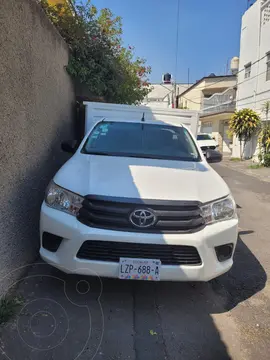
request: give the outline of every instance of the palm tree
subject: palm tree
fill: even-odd
[[[266,117],[266,122],[268,122],[268,118],[270,111],[270,100],[268,101],[267,101],[263,104],[262,111],[265,115]]]
[[[245,147],[247,142],[252,138],[252,136],[257,134],[261,127],[261,123],[260,116],[256,112],[251,109],[247,108],[243,108],[243,109],[236,111],[231,118],[229,122],[229,129],[232,134],[236,135],[240,142],[240,154],[241,160],[243,160]],[[242,146],[243,143],[243,148]]]
[[[267,101],[263,104],[262,111],[265,115],[266,121],[264,122],[264,126],[262,127],[261,132],[259,137],[259,141],[261,149],[260,152],[261,152],[261,156],[266,154],[269,153],[270,149],[270,125],[269,121],[270,105],[270,101]]]

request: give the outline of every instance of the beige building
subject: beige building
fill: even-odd
[[[236,75],[216,76],[212,73],[209,77],[205,77],[198,81],[188,89],[178,96],[178,107],[193,110],[197,110],[201,112],[200,117],[199,132],[211,134],[219,144],[219,149],[221,152],[230,154],[232,146],[231,141],[228,136],[228,122],[235,109],[236,89]]]

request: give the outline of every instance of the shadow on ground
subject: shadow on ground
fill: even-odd
[[[24,303],[18,315],[0,329],[0,338],[1,358],[16,360],[26,359],[37,360],[61,359],[70,360],[87,360],[91,359],[120,360],[225,360],[230,359],[229,352],[222,340],[220,334],[213,321],[212,314],[223,313],[232,309],[264,288],[266,280],[266,274],[262,266],[240,238],[235,254],[235,265],[229,273],[208,283],[171,283],[167,282],[155,283],[115,280],[66,275],[43,263],[33,265],[25,268],[27,274],[18,282],[16,293],[24,298]],[[132,163],[126,162],[121,170],[122,174],[116,174],[113,182],[115,193],[123,191],[119,178],[130,185],[130,194],[137,199],[141,197],[135,180],[136,172],[130,170],[131,166],[136,167],[138,162],[132,159]],[[165,165],[160,186],[162,194],[171,188]],[[148,194],[152,194],[152,179],[149,179]],[[180,173],[182,165],[177,162],[174,167]],[[205,171],[194,167],[191,171]],[[109,176],[114,172],[107,168]],[[8,275],[16,278],[14,272]],[[153,181],[157,180],[153,172]]]
[[[218,278],[211,281],[211,285],[216,292],[222,296],[225,301],[224,307],[226,311],[230,310],[238,304],[244,301],[263,289],[267,280],[267,276],[261,264],[241,239],[241,236],[252,233],[254,231],[250,230],[248,231],[243,231],[239,233],[238,242],[234,257],[234,264],[232,269],[226,274]]]
[[[126,359],[151,360],[168,359],[179,360],[206,359],[231,359],[228,352],[212,319],[211,314],[229,311],[264,288],[266,280],[266,272],[239,237],[238,245],[235,254],[235,263],[230,272],[208,283],[172,283],[168,282],[156,283],[136,282],[66,275],[44,263],[36,264],[30,267],[28,273],[18,284],[17,293],[24,298],[24,305],[18,315],[8,324],[2,327],[0,345],[8,359],[67,359]]]

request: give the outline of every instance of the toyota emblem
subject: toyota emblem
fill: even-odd
[[[130,215],[130,222],[135,226],[141,228],[147,228],[153,225],[156,221],[156,217],[154,213],[152,211],[144,209],[135,209]]]

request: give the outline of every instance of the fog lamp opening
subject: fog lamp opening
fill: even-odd
[[[232,256],[234,245],[231,243],[227,244],[226,244],[215,247],[216,254],[218,259],[218,261],[222,262],[227,260],[231,258]]]
[[[45,249],[50,251],[52,252],[56,252],[58,249],[63,239],[62,237],[46,232],[43,232],[42,239],[42,245]]]

